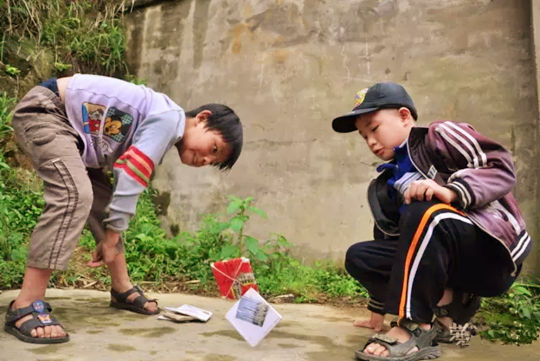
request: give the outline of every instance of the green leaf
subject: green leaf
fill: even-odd
[[[13,261],[23,261],[26,259],[27,255],[27,248],[25,247],[20,247],[13,250],[12,251],[10,256]]]
[[[264,262],[268,260],[268,257],[263,251],[259,249],[254,255],[256,259],[261,261]]]
[[[227,207],[227,214],[231,214],[235,212],[242,207],[242,200],[235,197],[235,199],[234,199],[230,202],[229,203]]]
[[[252,212],[257,214],[263,218],[267,219],[267,214],[262,210],[253,206],[250,206],[249,209]]]
[[[19,75],[21,70],[16,67],[12,66],[6,63],[5,68],[6,73],[12,76]]]
[[[235,258],[239,256],[240,254],[240,250],[237,246],[228,244],[223,247],[219,255],[219,259]]]
[[[232,218],[230,222],[230,226],[233,231],[238,232],[241,230],[244,225],[245,221],[245,220],[243,217],[237,216],[233,218]]]
[[[255,238],[250,236],[245,236],[245,240],[246,248],[249,252],[255,255],[256,253],[260,251],[259,245],[259,241]]]

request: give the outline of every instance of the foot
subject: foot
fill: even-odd
[[[144,303],[144,309],[148,311],[149,312],[155,312],[158,310],[158,306],[157,301],[149,300],[149,301]],[[135,299],[136,298],[141,295],[138,293],[133,293],[127,297],[126,301],[129,303],[133,303]],[[118,293],[122,293],[127,291],[133,287],[128,287],[130,288],[125,289]],[[112,296],[110,297],[116,302],[119,302]]]
[[[29,331],[30,337],[38,339],[44,339],[38,343],[47,343],[46,339],[56,339],[65,338],[67,334],[61,325],[57,324],[52,324],[54,325],[38,326]],[[32,305],[32,302],[28,303],[23,302],[16,300],[9,306],[9,311],[22,310],[20,309],[26,308]],[[34,317],[32,313],[24,316],[19,319],[12,324],[19,330],[21,330],[21,326],[27,321],[32,320]],[[37,342],[28,339],[28,336],[22,336],[26,338],[25,342]],[[41,311],[38,312],[45,312],[46,316],[53,318],[48,314],[47,310]],[[64,341],[56,341],[59,342],[66,342]]]
[[[133,289],[133,285],[129,284],[131,285],[124,287],[120,288],[120,292],[117,288],[113,287],[114,292],[111,290],[111,304],[115,303],[118,304],[126,304],[135,306],[137,297],[144,296],[141,290],[136,286],[139,291],[134,291],[130,294],[124,299],[119,299],[119,297],[115,297],[115,293],[119,294],[123,294]],[[150,314],[154,314],[159,311],[158,304],[156,300],[151,300],[151,299],[143,304],[143,308]],[[131,307],[127,308],[133,310]],[[135,311],[140,313],[139,310]]]
[[[386,336],[396,339],[398,343],[402,344],[410,340],[412,336],[408,331],[401,327],[395,326],[390,329],[386,334]],[[387,357],[391,355],[387,347],[375,342],[369,344],[364,348],[363,353],[370,355],[378,356],[383,357]],[[428,324],[420,324],[420,327],[425,330],[430,330],[432,325]],[[408,355],[418,351],[418,347],[415,346],[408,351],[407,354]]]
[[[363,319],[359,320],[355,320],[352,326],[365,328],[372,329],[377,332],[379,332],[383,330],[384,324],[384,315],[372,312],[369,320]]]

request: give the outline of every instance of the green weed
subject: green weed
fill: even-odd
[[[499,297],[483,299],[482,306],[477,317],[480,320],[482,328],[481,335],[490,340],[498,340],[504,343],[524,344],[533,342],[538,339],[538,334],[540,331],[540,285],[537,283],[515,283],[505,295]]]
[[[16,67],[12,66],[8,64],[6,64],[5,67],[5,72],[11,76],[16,76],[20,74],[20,70]]]
[[[20,285],[24,271],[27,249],[26,239],[35,225],[37,218],[41,213],[44,202],[40,190],[33,185],[34,176],[30,175],[28,171],[22,169],[10,167],[5,157],[5,148],[8,141],[12,138],[11,112],[16,100],[1,93],[0,98],[0,288],[8,288]]]
[[[122,25],[122,15],[131,1],[103,1],[81,0],[65,2],[57,0],[49,1],[27,0],[13,0],[8,2],[0,2],[0,25],[4,30],[0,50],[0,57],[11,61],[28,57],[33,58],[39,55],[39,49],[48,49],[54,60],[50,65],[52,74],[60,75],[67,71],[93,73],[122,76],[128,72],[124,57],[125,47],[125,37]],[[18,75],[21,71],[18,66],[6,66],[5,72],[13,76]],[[22,43],[29,43],[28,47],[22,47]],[[28,49],[34,49],[35,55]],[[31,54],[24,55],[29,50]]]

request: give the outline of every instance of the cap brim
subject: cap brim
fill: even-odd
[[[352,132],[358,130],[355,124],[356,118],[359,115],[369,113],[375,111],[379,109],[377,106],[373,108],[358,109],[349,113],[333,119],[332,123],[332,127],[334,131],[341,133],[345,133]]]

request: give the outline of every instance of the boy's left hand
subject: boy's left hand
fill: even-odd
[[[405,204],[410,204],[412,200],[425,201],[431,201],[434,197],[442,202],[449,204],[453,202],[458,198],[456,192],[448,188],[441,186],[434,181],[430,179],[425,179],[423,180],[415,181],[411,183],[409,187],[404,194],[404,198]]]
[[[112,263],[118,254],[120,253],[117,248],[117,244],[120,238],[120,233],[118,233],[108,229],[105,234],[105,239],[101,240],[97,245],[95,250],[92,255],[92,259],[87,264],[89,267],[94,268],[102,266],[104,264],[108,264]]]

